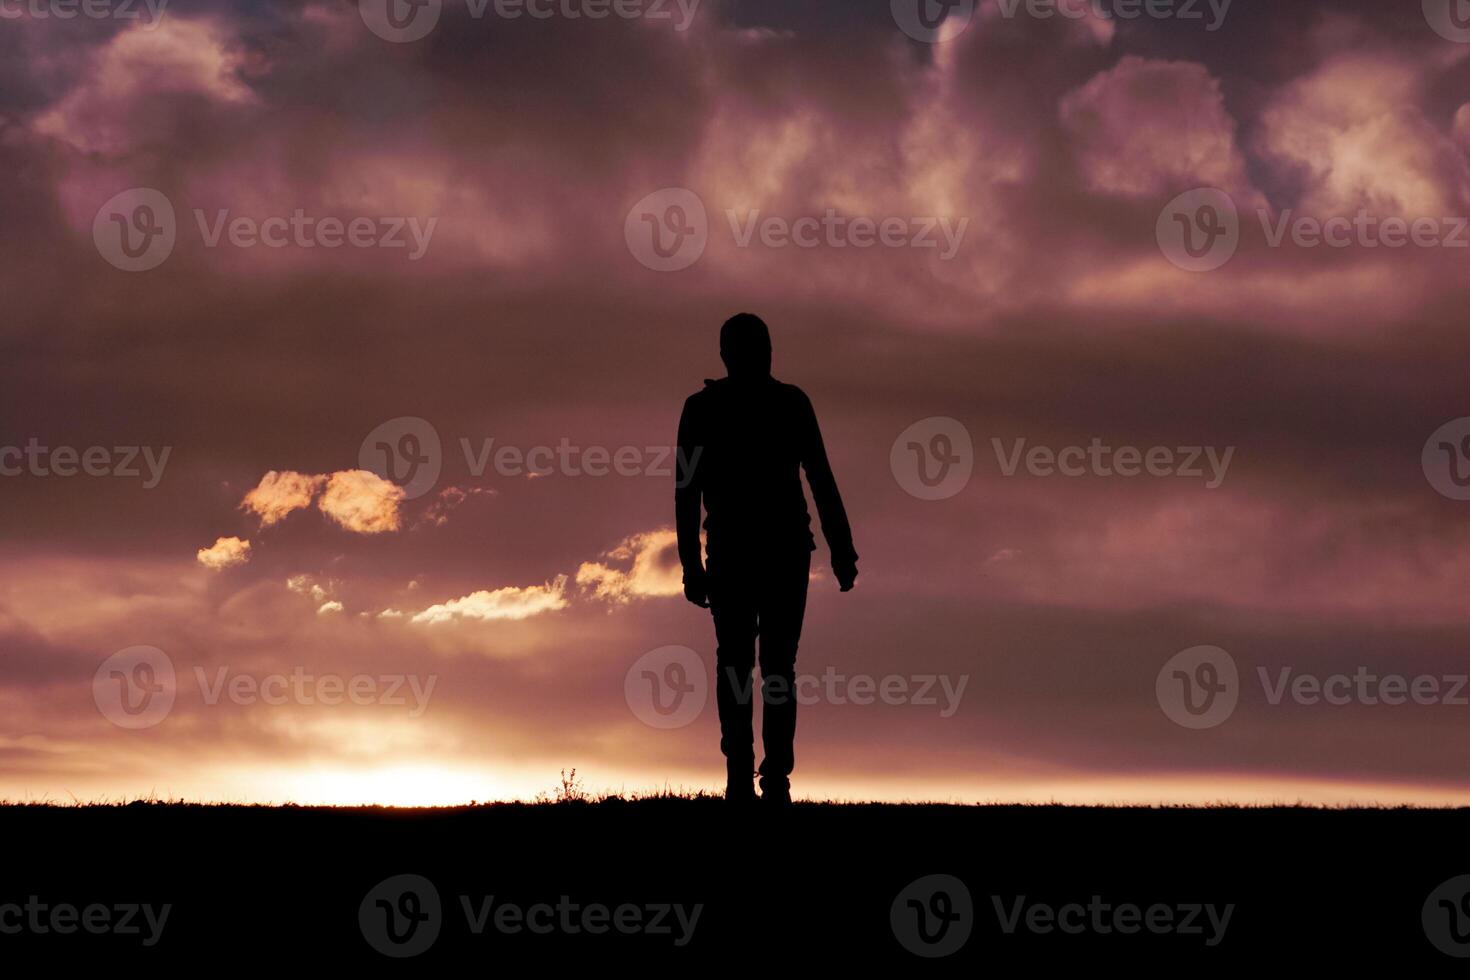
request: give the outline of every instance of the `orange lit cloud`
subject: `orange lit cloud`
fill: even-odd
[[[362,534],[376,534],[399,530],[401,523],[399,505],[406,495],[402,488],[368,471],[354,470],[337,472],[331,475],[318,503],[320,510],[345,529]]]
[[[399,506],[405,495],[402,488],[368,471],[352,470],[323,475],[308,475],[290,471],[269,471],[242,500],[241,508],[258,516],[263,528],[277,524],[292,512],[310,507],[314,499],[321,511],[344,529],[361,534],[376,534],[399,530],[402,524]]]
[[[460,619],[487,621],[496,620],[522,620],[542,613],[565,609],[568,603],[565,594],[567,578],[563,575],[541,586],[519,587],[506,587],[491,591],[481,590],[448,602],[432,606],[413,616],[411,622],[415,623],[438,624]]]
[[[675,596],[683,594],[682,573],[677,554],[677,537],[674,530],[666,528],[637,534],[626,539],[602,557],[621,567],[601,562],[586,562],[581,565],[575,576],[576,584],[591,593],[595,598],[616,602],[627,602],[634,598]]]
[[[325,476],[308,475],[292,471],[277,472],[273,470],[266,473],[256,487],[247,493],[241,503],[241,508],[258,516],[262,529],[278,523],[294,511],[308,507],[327,480]]]
[[[479,487],[462,488],[455,485],[442,489],[416,522],[414,527],[443,527],[449,523],[449,515],[471,497],[494,496],[495,490]]]
[[[211,547],[199,550],[196,557],[198,562],[205,567],[217,571],[249,562],[251,546],[249,541],[233,537],[220,537]]]

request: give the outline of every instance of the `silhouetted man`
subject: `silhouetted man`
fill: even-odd
[[[754,771],[752,680],[758,635],[762,681],[764,757],[759,772],[764,800],[788,803],[796,717],[795,661],[805,608],[811,557],[815,547],[799,471],[804,469],[831,554],[834,573],[843,593],[851,590],[858,573],[850,529],[810,401],[799,388],[775,380],[770,374],[772,351],[767,325],[753,314],[740,314],[723,324],[719,350],[729,376],[711,381],[685,402],[678,435],[680,470],[676,493],[676,526],[686,599],[712,611],[717,637],[717,699],[721,729],[721,748],[727,763],[727,799],[739,802],[754,800]],[[707,566],[702,559],[699,533],[701,502],[705,511]]]

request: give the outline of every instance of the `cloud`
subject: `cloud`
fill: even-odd
[[[196,555],[197,561],[207,568],[217,571],[247,563],[250,559],[251,545],[249,541],[234,537],[220,537],[211,547],[199,550]]]
[[[63,140],[82,153],[120,155],[152,139],[166,138],[167,115],[157,111],[160,99],[197,99],[214,106],[251,104],[256,99],[238,75],[243,62],[239,50],[226,39],[225,32],[208,21],[171,16],[152,27],[137,26],[119,33],[96,51],[81,82],[35,121],[36,132]]]
[[[256,487],[247,493],[241,503],[241,508],[258,516],[262,528],[269,527],[279,522],[294,511],[308,507],[328,478],[324,476],[304,474],[292,471],[272,471],[266,473]]]
[[[331,600],[322,604],[317,611],[318,615],[335,612],[340,612],[344,609],[343,604],[339,601]]]
[[[399,505],[405,495],[404,489],[368,471],[352,470],[332,474],[318,503],[320,510],[345,529],[362,534],[375,534],[398,530],[402,526]]]
[[[1262,113],[1258,144],[1261,155],[1300,184],[1299,207],[1320,217],[1354,213],[1362,207],[1383,215],[1442,217],[1460,213],[1470,180],[1470,166],[1446,127],[1430,121],[1423,108],[1426,65],[1411,56],[1376,52],[1349,52],[1330,58],[1314,72],[1282,88]]]
[[[1190,62],[1152,60],[1130,55],[1062,99],[1060,117],[1074,144],[1084,183],[1095,192],[1131,197],[1155,196],[1206,184],[1237,194],[1249,190],[1244,157],[1235,141],[1236,123],[1226,110],[1219,83],[1203,65]]]
[[[448,622],[455,619],[498,620],[521,620],[543,613],[564,609],[568,604],[565,595],[567,576],[561,575],[544,585],[521,588],[507,587],[491,591],[482,590],[448,602],[432,606],[413,616],[411,622],[435,624]]]
[[[287,587],[290,591],[304,595],[308,595],[319,602],[326,599],[330,593],[310,576],[306,574],[297,574],[287,579]]]
[[[495,426],[520,444],[644,445],[671,437],[680,397],[718,367],[714,330],[732,295],[771,321],[781,373],[812,391],[866,563],[858,600],[814,584],[804,657],[882,676],[898,669],[995,678],[931,737],[924,761],[901,758],[916,712],[822,706],[804,733],[804,770],[840,796],[866,792],[870,772],[931,771],[941,796],[997,797],[1005,774],[1034,766],[1087,779],[1174,770],[1309,782],[1334,772],[1466,786],[1454,745],[1453,717],[1430,711],[1256,714],[1249,698],[1221,740],[1168,739],[1154,699],[1154,671],[1180,646],[1214,642],[1255,664],[1439,674],[1470,631],[1464,510],[1426,485],[1417,454],[1431,430],[1464,412],[1463,252],[1266,249],[1248,209],[1239,255],[1215,274],[1187,274],[1163,260],[1153,236],[1166,184],[1239,181],[1238,156],[1276,203],[1320,214],[1368,200],[1421,210],[1453,202],[1470,130],[1463,75],[1413,5],[1374,4],[1368,28],[1323,52],[1297,26],[1365,0],[1313,0],[1231,18],[1229,45],[1201,33],[1119,21],[1109,50],[1086,36],[1105,21],[993,17],[930,51],[829,2],[844,30],[808,29],[823,4],[726,4],[682,37],[607,23],[439,32],[427,43],[389,51],[348,6],[203,3],[219,30],[150,58],[159,73],[143,76],[114,28],[1,36],[1,277],[18,307],[0,330],[24,339],[1,365],[14,431],[72,430],[97,440],[132,429],[193,448],[149,494],[119,492],[119,481],[8,480],[7,511],[25,526],[23,552],[0,562],[0,628],[34,637],[29,673],[7,670],[0,701],[15,733],[41,732],[66,758],[5,775],[7,786],[127,793],[165,784],[212,798],[298,793],[326,760],[369,756],[352,715],[181,704],[146,760],[101,730],[83,692],[99,655],[134,636],[193,666],[279,670],[282,653],[317,672],[443,670],[445,702],[408,737],[375,715],[361,727],[395,733],[385,766],[459,759],[498,775],[523,760],[545,772],[572,758],[610,779],[722,778],[702,724],[676,737],[630,725],[621,682],[634,657],[673,640],[709,652],[708,620],[644,596],[677,594],[673,554],[646,541],[614,557],[595,550],[668,519],[667,483],[633,479],[502,480],[495,507],[399,501],[403,525],[455,523],[455,533],[363,537],[297,517],[264,548],[254,530],[311,506],[372,426],[412,409],[453,442]],[[1206,498],[1189,482],[1001,478],[986,446],[991,433],[1061,444],[1239,445],[1239,478]],[[235,216],[440,216],[432,251],[412,267],[395,251],[204,248],[192,209]],[[923,249],[735,247],[725,210],[791,217],[840,214],[973,217],[960,254],[944,263]],[[101,266],[90,232],[99,204],[131,185],[160,188],[179,211],[176,253],[144,282]],[[663,277],[637,265],[622,235],[631,203],[668,184],[696,190],[709,210],[710,248],[693,269]],[[954,501],[927,505],[902,494],[890,471],[890,442],[915,420],[943,414],[972,428],[978,473]],[[272,477],[230,526],[210,525],[246,491],[215,499],[221,475],[259,473],[273,460],[324,471]],[[200,574],[199,528],[256,539],[250,563],[227,576]],[[417,610],[452,596],[422,623],[564,604],[556,614],[480,628],[408,626]],[[69,355],[81,337],[95,350],[169,350],[107,372]],[[555,657],[458,658],[502,633]],[[626,111],[611,113],[568,66],[593,67]],[[732,8],[770,40],[742,41],[718,19]],[[562,570],[571,585],[478,592],[487,583],[542,583]],[[1037,662],[1077,683],[1037,684]],[[292,592],[281,585],[300,568],[321,573]],[[233,99],[213,81],[249,87],[254,101]],[[74,330],[43,336],[32,322],[70,322]],[[97,69],[119,68],[115,102]],[[355,615],[317,613],[338,600]]]
[[[450,486],[441,491],[415,523],[414,528],[427,526],[442,527],[448,523],[450,514],[471,497],[484,496],[494,496],[496,492],[492,489],[477,487],[462,488],[457,486]]]
[[[994,592],[1058,608],[1136,609],[1169,604],[1318,617],[1335,623],[1372,621],[1390,609],[1397,624],[1466,623],[1463,592],[1470,577],[1470,532],[1433,527],[1412,507],[1396,503],[1339,500],[1326,505],[1315,496],[1258,498],[1245,493],[1122,495],[1109,501],[1105,518],[1078,520],[1065,503],[1019,486],[994,489],[991,500],[1011,513],[1013,529],[1026,528],[1027,548],[999,547],[986,562],[986,586]]]
[[[262,528],[274,525],[294,511],[309,507],[315,498],[322,512],[344,529],[361,534],[375,534],[399,530],[402,524],[399,506],[406,494],[402,488],[368,471],[348,470],[325,475],[307,475],[292,471],[269,471],[242,501],[241,508],[259,516]],[[461,496],[453,502],[444,504],[447,509],[437,512],[443,523],[447,518],[447,511],[463,499],[463,492],[450,487]]]
[[[618,568],[602,562],[587,562],[582,564],[576,574],[576,584],[598,599],[624,604],[634,598],[673,596],[683,594],[682,573],[677,554],[677,535],[673,529],[664,528],[630,536],[602,557],[627,567]]]

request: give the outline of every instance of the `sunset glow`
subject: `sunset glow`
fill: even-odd
[[[591,794],[721,789],[710,614],[685,602],[674,532],[675,430],[685,398],[722,373],[716,331],[737,310],[758,310],[774,337],[774,374],[810,395],[862,558],[857,589],[840,595],[824,544],[816,551],[798,672],[805,680],[792,785],[798,798],[1089,803],[1470,803],[1466,733],[1470,631],[1470,348],[1465,321],[1470,201],[1470,45],[1384,2],[1237,4],[1220,25],[1016,13],[994,0],[925,28],[888,5],[708,1],[683,19],[477,19],[455,3],[423,38],[399,38],[352,3],[204,1],[170,7],[160,22],[6,19],[0,26],[0,280],[5,286],[0,401],[0,798],[63,801],[141,798],[414,806],[555,796],[565,769]]]

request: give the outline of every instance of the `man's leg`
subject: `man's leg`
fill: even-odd
[[[794,765],[794,739],[797,710],[795,682],[795,663],[805,610],[811,554],[806,553],[772,562],[764,580],[759,611],[760,654],[763,708],[762,738],[765,755],[760,767],[762,793],[774,801],[789,799],[789,777]]]
[[[754,771],[752,673],[754,665],[757,628],[757,608],[749,577],[711,563],[709,578],[709,598],[716,631],[716,693],[721,732],[721,749],[727,764],[727,796],[738,799],[753,795],[752,779]]]

